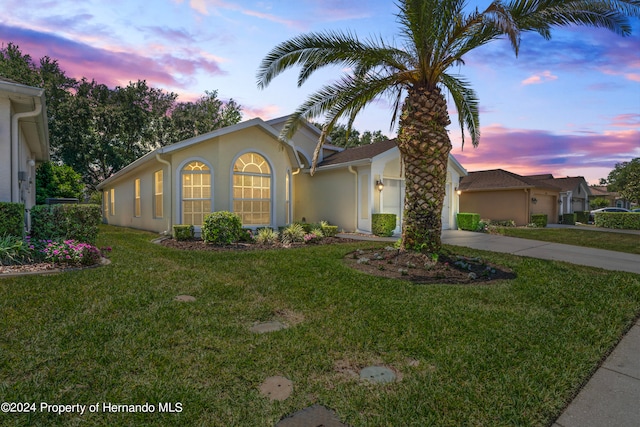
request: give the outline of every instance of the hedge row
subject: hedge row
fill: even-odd
[[[629,229],[640,230],[640,213],[632,212],[599,212],[595,214],[595,225],[599,227],[618,229]]]
[[[25,210],[24,205],[20,203],[0,202],[0,237],[7,235],[16,236],[22,238],[24,234],[24,216]]]
[[[69,204],[60,204],[58,205],[40,205],[34,206],[31,210],[31,238],[37,240],[53,240],[57,239],[74,240],[85,243],[95,244],[102,217],[101,209],[100,205]]]
[[[457,216],[458,228],[462,230],[473,231],[477,231],[479,227],[480,219],[480,215],[476,213],[458,213]]]
[[[372,230],[373,234],[377,236],[388,237],[392,236],[394,231],[396,227],[396,214],[386,213],[373,213],[372,216]]]

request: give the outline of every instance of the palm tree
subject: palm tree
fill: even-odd
[[[292,67],[300,66],[298,85],[302,85],[315,71],[326,66],[337,65],[348,70],[341,78],[311,94],[289,119],[282,132],[281,138],[290,138],[303,120],[323,117],[323,131],[315,151],[311,173],[315,171],[319,151],[327,136],[340,120],[346,120],[350,127],[359,112],[372,101],[381,97],[388,97],[394,106],[391,124],[399,123],[397,142],[405,168],[406,188],[402,237],[402,249],[436,253],[441,248],[441,213],[444,199],[448,157],[452,147],[446,128],[450,123],[443,89],[448,92],[456,107],[463,136],[466,128],[474,147],[480,142],[478,98],[467,80],[450,72],[453,66],[463,64],[464,54],[497,39],[507,37],[517,56],[522,32],[535,31],[549,40],[552,26],[582,25],[606,28],[624,36],[632,32],[627,16],[640,16],[640,0],[528,0],[494,1],[483,11],[467,11],[467,2],[463,0],[398,0],[398,16],[403,44],[399,48],[381,39],[362,40],[350,32],[322,32],[299,35],[276,46],[263,59],[257,74],[258,87],[264,88],[279,74]]]

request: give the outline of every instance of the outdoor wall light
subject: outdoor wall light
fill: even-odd
[[[376,182],[376,188],[380,191],[382,191],[384,187],[384,185],[382,181],[378,180]]]
[[[462,191],[457,187],[455,187],[455,191],[457,195],[461,195]]]
[[[533,204],[536,204],[537,202],[537,198],[533,197],[531,200]]]

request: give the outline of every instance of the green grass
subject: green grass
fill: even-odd
[[[640,235],[611,232],[603,232],[588,230],[571,229],[549,228],[522,228],[500,227],[496,229],[497,233],[508,236],[522,238],[587,247],[610,250],[635,254],[640,254]]]
[[[479,256],[514,269],[518,276],[515,280],[480,286],[420,285],[368,276],[345,267],[341,257],[356,248],[373,245],[365,243],[239,253],[183,252],[148,243],[152,234],[104,226],[98,244],[113,246],[110,266],[57,275],[0,279],[0,401],[94,404],[100,402],[131,404],[181,402],[183,410],[177,414],[156,413],[30,414],[0,414],[0,425],[40,426],[65,425],[273,426],[280,418],[316,403],[333,409],[344,423],[354,426],[514,426],[550,425],[640,313],[640,276],[581,267],[560,263],[456,248],[456,252]],[[336,367],[357,369],[381,363],[402,373],[402,381],[374,386]],[[265,377],[283,375],[294,382],[294,394],[282,403],[261,397],[258,389]],[[293,325],[286,330],[260,335],[248,331],[253,322],[280,319]],[[172,300],[179,294],[194,295],[198,301],[184,304]]]

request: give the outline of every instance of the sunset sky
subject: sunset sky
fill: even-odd
[[[302,33],[327,30],[349,30],[362,38],[377,37],[400,45],[395,2],[390,0],[274,0],[270,1],[230,0],[115,0],[107,1],[33,0],[0,0],[0,45],[12,42],[36,59],[46,55],[57,60],[70,77],[94,79],[111,87],[145,79],[151,86],[177,93],[182,101],[194,100],[209,90],[217,90],[221,99],[233,99],[243,106],[243,119],[260,117],[266,120],[291,113],[311,92],[340,76],[341,69],[321,71],[301,88],[296,87],[296,72],[282,74],[264,91],[256,86],[256,71],[264,55],[278,43]],[[624,38],[604,30],[577,28],[556,30],[550,42],[533,33],[523,36],[520,55],[516,58],[507,42],[501,41],[481,48],[465,58],[465,65],[455,70],[470,81],[480,97],[482,133],[480,146],[475,149],[468,143],[462,152],[456,111],[451,104],[453,154],[468,171],[501,168],[520,174],[552,173],[555,177],[583,175],[590,184],[597,184],[616,164],[640,156],[640,21],[633,20],[634,35]],[[394,136],[396,129],[390,130],[391,110],[389,101],[382,99],[364,111],[354,125],[359,131],[380,129],[389,136]],[[469,1],[470,6],[484,8],[490,1]]]

